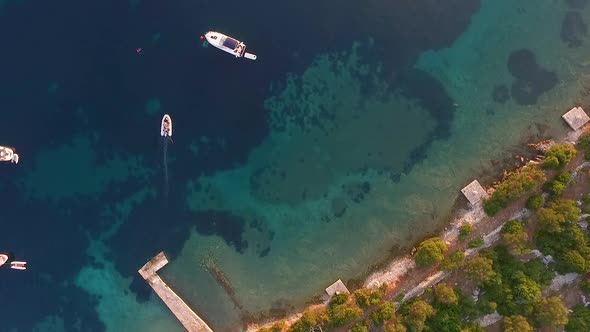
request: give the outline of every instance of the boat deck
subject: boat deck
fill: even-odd
[[[168,259],[163,252],[160,252],[142,267],[138,272],[148,283],[153,288],[156,293],[168,307],[182,324],[188,332],[214,332],[211,328],[164,282],[156,272],[168,263]]]

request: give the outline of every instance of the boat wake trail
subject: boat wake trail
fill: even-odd
[[[164,177],[164,196],[166,200],[168,199],[169,187],[168,174],[167,155],[168,143],[173,141],[172,140],[169,136],[166,136],[162,138],[164,139],[163,146],[163,157]]]

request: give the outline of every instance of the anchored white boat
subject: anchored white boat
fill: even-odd
[[[246,45],[242,42],[233,38],[218,32],[210,31],[205,34],[206,40],[212,45],[220,49],[237,57],[244,57],[253,60],[257,60],[257,55],[246,52]]]
[[[12,162],[16,164],[19,160],[19,158],[18,154],[14,153],[13,149],[8,147],[2,146],[0,146],[0,161],[7,161]]]
[[[162,119],[161,124],[161,136],[164,136],[171,137],[173,132],[172,122],[171,117],[167,114],[165,114]]]

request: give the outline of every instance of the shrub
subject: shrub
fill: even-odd
[[[415,260],[418,266],[428,266],[440,261],[444,258],[444,252],[448,249],[445,243],[441,238],[436,237],[425,240],[421,243],[418,248],[416,254]]]
[[[576,153],[575,147],[571,144],[567,143],[563,143],[561,144],[554,144],[546,153],[546,159],[542,164],[544,168],[548,168],[555,169],[563,168],[570,161],[575,157]],[[555,161],[555,160],[557,160],[557,165]]]
[[[565,329],[568,332],[586,332],[590,331],[590,308],[586,307],[582,305],[577,305],[573,307],[573,311],[570,315]]]
[[[506,206],[511,202],[517,199],[527,192],[535,188],[538,183],[545,180],[545,177],[543,171],[537,167],[532,166],[528,166],[510,175],[498,185],[492,195],[484,201],[484,209],[486,213],[491,216],[495,215],[498,211]]]
[[[459,229],[459,239],[462,241],[464,241],[468,235],[472,232],[472,225],[470,224],[463,224]]]
[[[526,318],[520,315],[515,315],[513,316],[505,317],[503,322],[504,328],[504,332],[533,332],[533,329],[529,323]]]
[[[559,297],[555,296],[551,296],[553,297],[543,298],[535,307],[535,317],[538,323],[542,327],[552,327],[557,328],[566,325],[568,321],[567,314],[568,316],[568,311]]]
[[[400,302],[404,299],[405,295],[406,294],[401,293],[397,295],[396,296],[394,299],[396,302]]]
[[[585,160],[590,160],[590,150],[589,150],[585,152],[584,155]]]
[[[448,256],[444,258],[440,265],[440,269],[447,271],[452,271],[462,266],[465,256],[464,252],[459,250],[454,252]]]
[[[537,194],[530,197],[529,198],[526,203],[527,208],[531,209],[532,210],[536,210],[542,206],[544,202],[544,196],[541,194]]]
[[[590,150],[590,134],[584,134],[579,137],[576,146],[577,144],[577,147],[583,150]]]
[[[493,269],[493,261],[488,258],[479,256],[470,260],[465,264],[464,269],[470,279],[480,283],[485,282],[493,278],[496,274]]]
[[[471,248],[476,248],[480,247],[485,243],[483,239],[480,237],[479,237],[472,240],[468,243],[468,247]]]
[[[285,322],[281,321],[280,321],[276,323],[271,327],[269,328],[263,328],[258,330],[257,332],[282,332],[285,327]]]

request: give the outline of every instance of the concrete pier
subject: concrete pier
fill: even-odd
[[[163,252],[160,252],[142,267],[138,272],[148,283],[153,288],[156,293],[168,307],[182,324],[188,332],[212,332],[214,331],[171,289],[160,277],[156,272],[168,263],[168,259]]]

